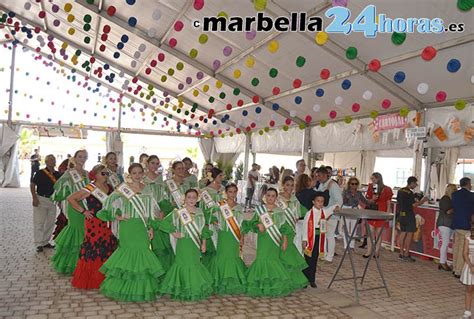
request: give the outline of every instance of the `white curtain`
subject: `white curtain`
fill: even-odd
[[[368,183],[371,175],[374,171],[376,156],[376,152],[374,151],[362,151],[361,154],[361,167],[360,174],[358,174],[360,178],[361,183]]]
[[[20,125],[14,125],[12,129],[5,124],[0,125],[0,187],[9,187],[16,188],[20,187],[19,164],[19,147],[20,141],[19,134],[21,127]]]
[[[212,153],[214,148],[214,139],[208,139],[200,138],[198,140],[201,151],[206,162],[210,162],[212,157]]]
[[[441,196],[445,193],[446,184],[456,182],[454,179],[455,171],[457,163],[459,156],[459,147],[450,147],[445,149],[445,158],[441,161],[439,179],[439,187],[440,191],[437,193]]]

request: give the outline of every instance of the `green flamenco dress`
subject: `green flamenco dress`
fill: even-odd
[[[196,176],[192,174],[191,175],[185,178],[185,184],[186,182],[189,186],[189,188],[198,189],[198,180]]]
[[[213,238],[207,241],[206,253],[204,253],[202,258],[202,262],[210,271],[210,266],[213,259],[216,255],[216,245],[213,241],[217,241],[217,231],[216,224],[217,220],[213,216],[213,212],[214,206],[207,207],[206,203],[202,199],[199,203],[199,206],[204,213],[206,220],[206,224],[209,229],[213,234]],[[208,186],[201,190],[203,191],[206,190],[215,203],[217,203],[223,199],[225,188],[221,185],[219,192]]]
[[[85,235],[84,228],[84,215],[75,210],[69,203],[66,204],[66,212],[68,219],[68,223],[55,239],[55,252],[51,259],[53,267],[58,273],[70,275],[74,272],[79,259],[81,246],[84,240]],[[57,181],[54,185],[54,192],[51,199],[56,202],[65,201],[69,195],[80,190],[86,186],[89,182],[88,178],[84,177],[80,182],[74,183],[70,173],[70,171],[66,171]],[[84,204],[81,202],[81,206],[85,208]]]
[[[293,196],[291,201],[287,202],[287,206],[291,211],[284,211],[285,217],[285,227],[289,229],[288,238],[288,245],[286,251],[280,251],[280,258],[286,269],[288,269],[294,284],[293,288],[298,289],[306,287],[308,284],[308,280],[302,271],[308,267],[305,259],[299,252],[294,242],[296,231],[296,223],[302,214],[304,214],[306,209],[297,201],[296,197]],[[287,214],[291,214],[291,216],[285,215]]]
[[[213,293],[212,282],[212,278],[208,270],[200,261],[200,249],[191,238],[186,229],[181,222],[177,212],[179,210],[175,210],[161,221],[158,221],[160,229],[170,234],[176,232],[180,232],[184,237],[180,238],[176,240],[176,256],[173,264],[166,274],[161,284],[160,292],[165,295],[170,295],[172,299],[184,301],[194,301],[206,299]],[[211,233],[205,226],[205,219],[201,210],[197,207],[193,219],[202,239],[210,240]]]
[[[247,295],[254,297],[280,297],[288,295],[295,289],[293,281],[290,274],[281,261],[280,257],[281,245],[276,245],[266,230],[264,232],[260,232],[257,225],[261,221],[256,211],[253,217],[250,221],[245,221],[242,228],[245,233],[252,231],[258,234],[256,258],[247,271]],[[270,215],[274,224],[279,230],[282,236],[290,234],[290,229],[285,223],[284,213],[280,208],[276,208]]]
[[[165,273],[159,260],[150,248],[150,241],[148,235],[149,224],[153,222],[155,208],[157,211],[156,203],[149,194],[135,194],[134,197],[138,197],[144,209],[141,214],[137,211],[131,201],[115,190],[103,204],[103,209],[97,213],[97,217],[105,221],[115,221],[117,216],[121,215],[129,218],[119,222],[119,246],[103,265],[100,270],[106,277],[100,288],[101,293],[114,300],[131,302],[150,301],[155,300],[159,292],[159,277]]]
[[[169,269],[172,264],[174,260],[174,253],[170,241],[169,234],[166,233],[158,229],[155,224],[152,224],[154,233],[151,243],[153,251],[160,261],[165,271]],[[161,175],[154,180],[152,180],[147,177],[144,178],[144,182],[147,186],[148,191],[150,192],[157,203],[159,203],[160,209],[165,216],[169,214],[173,209],[173,208],[168,199],[168,196],[165,190],[165,185],[163,184]]]
[[[247,269],[243,261],[240,256],[240,243],[229,228],[225,219],[222,215],[220,209],[216,208],[215,214],[218,220],[218,235],[216,256],[211,261],[209,266],[211,275],[213,279],[214,289],[217,294],[222,295],[242,294],[246,292],[247,281],[246,276]],[[240,227],[243,220],[243,208],[239,205],[235,205],[232,210],[236,224]]]

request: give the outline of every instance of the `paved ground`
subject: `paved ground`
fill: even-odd
[[[114,318],[118,317],[127,318],[196,318],[203,317],[226,318],[337,318],[461,318],[463,311],[463,299],[464,287],[449,273],[438,271],[436,265],[431,262],[418,260],[409,264],[398,261],[396,253],[384,251],[381,258],[384,271],[392,296],[388,297],[384,290],[372,290],[361,294],[360,306],[354,303],[353,288],[351,280],[336,282],[330,291],[325,289],[335,269],[336,264],[323,264],[318,271],[318,289],[309,288],[295,293],[288,297],[272,299],[265,298],[257,299],[244,296],[232,297],[213,297],[206,301],[193,303],[184,303],[173,301],[165,297],[151,303],[125,303],[115,302],[104,297],[95,291],[83,291],[72,288],[69,283],[70,277],[57,275],[48,264],[51,251],[36,253],[32,243],[32,222],[29,196],[27,189],[0,189],[0,317],[37,318]],[[373,288],[381,283],[373,265],[369,269],[368,278],[364,286]],[[356,259],[358,270],[362,272],[362,250],[356,250]],[[252,260],[255,251],[248,247],[245,252],[245,258],[247,262]],[[341,276],[346,277],[350,275],[350,265],[344,264]],[[338,242],[338,247],[342,246],[342,242]]]

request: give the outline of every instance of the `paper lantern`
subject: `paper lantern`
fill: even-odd
[[[170,38],[169,42],[168,42],[170,47],[173,48],[177,45],[177,40],[174,38]]]
[[[466,101],[464,100],[460,99],[456,101],[454,105],[456,109],[457,110],[461,111],[462,110],[466,107]]]
[[[447,70],[451,73],[455,73],[461,68],[461,64],[459,60],[455,59],[452,59],[448,62],[447,66]]]
[[[268,47],[268,51],[271,53],[276,53],[278,51],[279,47],[279,42],[277,40],[273,40],[269,43]]]
[[[306,61],[306,59],[302,56],[298,56],[296,60],[296,63],[297,67],[303,67]]]
[[[418,93],[423,95],[427,93],[429,89],[429,87],[427,83],[420,83],[417,87],[417,89]]]
[[[232,48],[229,46],[225,46],[223,50],[223,52],[224,56],[228,57],[229,56],[232,54]]]
[[[439,126],[433,131],[433,132],[436,137],[437,137],[439,141],[443,142],[447,140],[448,139],[446,134],[443,128]]]
[[[245,33],[245,36],[247,40],[253,40],[256,36],[256,32],[253,28],[252,30]]]
[[[391,101],[388,99],[384,99],[382,102],[382,108],[384,109],[388,109],[391,105]]]
[[[351,81],[347,79],[346,79],[342,82],[341,86],[343,90],[348,90],[351,86]]]
[[[254,0],[253,3],[254,1],[254,6],[255,10],[260,11],[262,11],[266,9],[267,1],[268,0]]]
[[[437,51],[434,47],[430,46],[428,46],[424,48],[421,54],[422,59],[426,61],[430,61],[436,56],[437,52]]]
[[[446,92],[442,91],[440,91],[436,93],[436,101],[439,102],[444,102],[446,100],[447,96]]]
[[[194,9],[198,11],[202,9],[203,8],[205,3],[204,4],[204,0],[194,0],[194,4],[193,5]]]
[[[352,60],[356,58],[358,53],[358,50],[354,47],[350,47],[346,49],[346,58],[350,60]]]
[[[327,41],[329,37],[327,33],[323,31],[321,31],[317,33],[315,37],[315,42],[319,45],[324,45]]]
[[[368,65],[368,69],[373,72],[378,72],[381,67],[381,62],[377,59],[372,59],[369,63]]]
[[[396,45],[400,45],[405,41],[406,37],[406,33],[403,33],[393,32],[391,38],[392,43]]]
[[[320,112],[321,108],[322,107],[318,104],[315,104],[312,108],[313,111],[316,112]]]
[[[175,22],[174,25],[174,30],[178,32],[182,31],[182,30],[184,27],[184,23],[181,21],[179,20]]]
[[[271,68],[269,72],[269,76],[273,78],[275,78],[278,74],[278,70],[274,68]]]
[[[466,12],[471,10],[474,5],[474,1],[470,0],[457,0],[457,6],[459,10]]]
[[[330,71],[327,69],[323,69],[320,71],[320,75],[321,79],[327,80],[328,79],[330,75]]]
[[[253,56],[249,56],[248,58],[247,56],[246,63],[245,61],[247,67],[250,68],[252,68],[254,66],[255,62],[255,60]]]
[[[160,20],[160,19],[162,15],[161,9],[157,8],[153,11],[152,15],[152,19],[156,21]]]
[[[359,112],[361,106],[359,105],[361,104],[355,103],[352,105],[352,111],[356,113]]]
[[[373,94],[370,90],[366,90],[363,94],[363,96],[362,94],[363,99],[367,100],[371,100],[373,96]]]
[[[298,88],[302,85],[302,81],[299,79],[295,79],[293,82],[293,86],[294,88]]]
[[[208,39],[208,35],[204,34],[201,34],[198,39],[198,40],[200,44],[203,44],[207,43]]]

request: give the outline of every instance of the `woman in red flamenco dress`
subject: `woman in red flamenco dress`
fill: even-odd
[[[96,217],[96,213],[102,209],[102,203],[114,189],[107,183],[109,173],[104,165],[99,164],[94,167],[89,174],[89,177],[92,182],[83,189],[71,195],[68,199],[69,203],[76,209],[85,215],[85,237],[80,251],[80,255],[71,283],[75,288],[84,289],[98,289],[105,278],[103,274],[99,272],[100,268],[117,247],[117,239],[113,234],[108,223],[101,220]],[[85,201],[87,209],[82,208],[79,204],[79,201]]]

